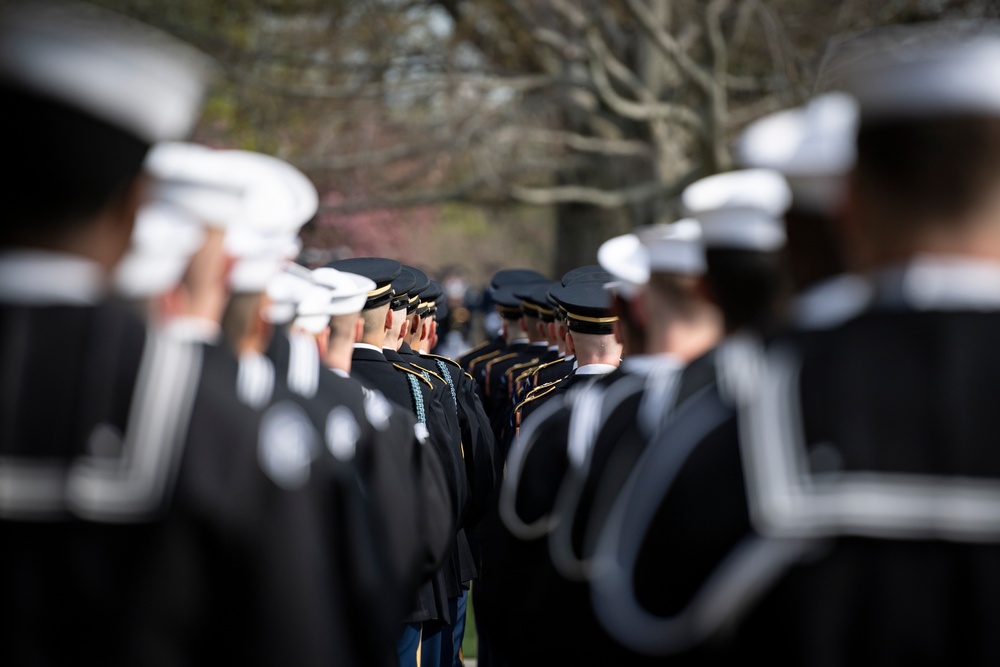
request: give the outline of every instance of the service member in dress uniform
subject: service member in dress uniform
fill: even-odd
[[[536,388],[559,381],[571,374],[577,365],[575,355],[566,349],[566,337],[569,332],[566,310],[552,296],[550,289],[549,299],[555,314],[555,334],[561,342],[562,358],[544,364],[533,370],[524,381],[521,392],[514,401],[514,406],[520,405],[527,397],[528,392]],[[615,279],[599,265],[586,265],[571,270],[562,276],[559,283],[564,287],[579,281],[609,282]]]
[[[637,560],[635,538],[639,521],[631,516],[632,506],[660,496],[662,485],[651,488],[654,468],[665,480],[670,478],[669,464],[689,439],[721,431],[732,412],[731,379],[719,369],[732,350],[755,344],[764,333],[772,333],[777,319],[776,300],[783,280],[781,254],[784,242],[782,215],[789,206],[791,194],[784,178],[774,170],[740,170],[711,176],[690,185],[681,196],[686,209],[700,222],[705,253],[707,290],[721,313],[723,329],[728,338],[688,363],[670,388],[670,394],[661,407],[666,418],[657,425],[624,482],[616,483],[621,490],[608,509],[595,541],[590,576],[595,614],[610,635],[632,651],[648,652],[647,646],[634,640],[653,618],[651,613],[679,597],[686,588],[680,587],[661,599],[651,600],[652,595],[632,584],[635,570],[661,581],[671,576],[646,559]],[[712,521],[715,501],[687,511],[701,520]],[[693,631],[685,615],[667,615],[665,619],[685,633]],[[725,548],[714,542],[703,545],[705,549],[687,557],[691,560],[702,556],[708,563],[713,549]],[[741,492],[736,485],[728,484],[716,489],[719,499]],[[641,517],[648,518],[648,507],[643,505]],[[700,610],[683,610],[694,615]]]
[[[202,88],[200,58],[164,35],[91,7],[34,5],[6,11],[0,21],[0,89],[6,118],[19,129],[8,142],[6,157],[18,166],[4,179],[4,199],[11,217],[2,234],[0,330],[5,385],[0,446],[0,529],[3,533],[3,655],[10,664],[216,664],[229,661],[251,664],[360,664],[336,586],[316,586],[316,580],[334,581],[327,556],[337,535],[325,512],[330,483],[323,457],[310,458],[308,424],[292,419],[278,435],[274,415],[260,415],[237,401],[227,370],[236,364],[204,346],[160,335],[105,298],[110,273],[128,245],[136,213],[144,198],[143,161],[154,141],[183,137],[194,121]]]
[[[377,290],[377,284],[368,278],[323,266],[310,273],[320,293],[310,292],[297,304],[295,325],[311,331],[326,329],[324,360],[330,374],[358,388],[363,396],[365,413],[377,431],[370,474],[365,477],[374,497],[380,500],[388,529],[390,548],[397,559],[405,592],[404,602],[410,604],[417,593],[417,584],[436,572],[451,539],[441,516],[447,516],[448,493],[444,472],[437,457],[419,451],[421,445],[414,434],[418,424],[410,412],[391,403],[378,391],[369,389],[350,377],[355,343],[363,338],[364,322],[361,313],[370,293]]]
[[[741,410],[732,427],[701,439],[671,468],[676,471],[647,534],[666,534],[677,552],[668,559],[679,581],[698,581],[637,629],[635,640],[662,654],[688,649],[690,662],[766,656],[776,664],[991,664],[999,649],[990,628],[996,623],[996,508],[991,505],[998,471],[993,440],[995,413],[988,398],[997,365],[991,331],[996,324],[998,211],[996,198],[997,86],[992,75],[1000,56],[996,27],[926,25],[893,28],[871,36],[869,56],[851,60],[842,85],[859,99],[861,118],[845,223],[847,247],[874,283],[874,299],[867,311],[820,334],[792,332],[775,340],[765,354],[741,354],[729,368]],[[681,508],[702,506],[707,482],[712,479],[716,553],[706,553],[711,538],[680,517]],[[681,616],[712,605],[713,613],[685,629],[675,623]],[[727,581],[725,597],[704,581]],[[738,488],[740,493],[717,494],[718,488]],[[631,518],[643,511],[633,504]]]
[[[499,350],[506,346],[506,339],[502,331],[498,335],[472,348],[457,359],[461,366],[474,375],[474,369],[481,361],[488,359]],[[497,288],[528,282],[533,282],[547,279],[535,270],[510,268],[497,271],[491,278],[489,288],[490,296]],[[499,306],[496,307],[499,315]]]
[[[428,304],[427,316],[421,319],[421,327],[427,327],[429,334],[420,340],[419,356],[421,365],[436,369],[454,391],[454,397],[459,407],[466,455],[466,466],[470,487],[470,501],[466,518],[466,531],[473,561],[474,570],[470,571],[473,581],[478,579],[481,560],[481,553],[478,535],[480,525],[494,503],[497,484],[502,475],[503,463],[499,456],[489,422],[477,394],[474,380],[452,359],[427,352],[424,348],[433,349],[436,332],[435,318],[440,311],[438,305],[444,298],[444,292],[440,285],[432,281],[421,297],[421,305]],[[463,591],[456,610],[454,628],[455,653],[461,661],[460,653],[465,631],[465,622],[469,593],[472,583],[463,580]]]
[[[552,292],[553,297],[565,311],[568,331],[567,338],[567,351],[575,357],[575,369],[561,380],[535,388],[515,410],[515,421],[519,426],[536,409],[546,401],[576,386],[585,384],[616,369],[621,361],[622,345],[616,336],[614,326],[618,319],[611,307],[611,298],[604,286],[607,281],[602,278],[594,280],[579,280]]]
[[[831,92],[817,96],[802,107],[776,112],[751,123],[740,135],[734,149],[737,159],[745,168],[773,168],[785,177],[792,191],[792,205],[785,215],[786,245],[793,296],[786,313],[789,326],[799,329],[830,327],[850,317],[866,306],[871,294],[871,286],[863,276],[848,271],[848,261],[840,229],[848,174],[855,160],[855,139],[859,114],[857,100],[844,92]]]
[[[422,632],[424,624],[440,638],[440,624],[449,622],[448,589],[459,587],[450,574],[449,563],[455,549],[457,531],[462,521],[468,498],[468,487],[454,408],[447,414],[432,385],[422,374],[407,368],[393,347],[406,326],[405,312],[409,299],[404,290],[415,284],[412,275],[399,280],[403,270],[400,263],[390,259],[365,257],[341,260],[328,264],[330,268],[366,276],[378,285],[369,294],[362,315],[364,322],[362,339],[354,346],[351,375],[370,388],[380,391],[393,403],[413,413],[424,432],[428,448],[434,451],[445,471],[451,502],[451,514],[443,517],[431,529],[436,530],[447,529],[447,547],[440,555],[430,579],[421,587],[413,614],[409,616],[397,648],[400,664],[415,664],[423,649],[421,645]],[[398,295],[393,290],[394,282],[401,291]]]
[[[615,371],[598,379],[582,391],[566,392],[536,413],[511,453],[500,502],[508,551],[502,571],[505,618],[518,619],[504,627],[502,646],[514,664],[549,664],[556,659],[578,664],[635,664],[642,658],[622,648],[602,630],[591,610],[586,580],[593,548],[590,523],[601,521],[609,498],[613,498],[642,447],[659,427],[681,366],[716,340],[721,327],[716,309],[701,296],[699,278],[705,264],[698,223],[687,219],[671,225],[655,225],[605,243],[598,256],[618,281],[605,287],[627,296],[636,314],[620,324],[638,329],[623,336],[642,341]],[[526,588],[532,591],[529,605],[520,606]]]
[[[383,351],[387,358],[402,368],[419,374],[431,384],[434,397],[444,407],[448,430],[454,433],[460,445],[467,480],[475,477],[476,449],[483,447],[482,437],[472,432],[472,426],[457,403],[455,394],[445,377],[429,367],[411,348],[408,341],[419,340],[422,331],[421,312],[426,312],[428,305],[422,302],[422,296],[430,286],[430,280],[423,271],[411,266],[401,265],[401,274],[393,283],[393,292],[398,296],[399,310],[392,304],[394,328],[397,321],[400,325],[397,331],[388,331]],[[452,551],[444,564],[448,610],[447,618],[423,624],[421,643],[421,664],[451,666],[456,656],[454,637],[458,619],[460,602],[469,583],[477,574],[466,531],[479,518],[471,517],[468,510],[474,501],[472,495],[473,488],[470,483],[469,504],[456,533]],[[481,465],[492,469],[492,460],[484,455],[477,457]],[[482,506],[485,499],[480,499],[477,504]]]

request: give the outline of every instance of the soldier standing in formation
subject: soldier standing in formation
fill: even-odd
[[[353,258],[310,271],[293,263],[299,229],[317,213],[318,193],[305,176],[276,157],[182,143],[195,121],[209,65],[203,57],[160,33],[93,8],[35,6],[8,11],[0,21],[0,97],[12,126],[4,191],[9,220],[0,232],[0,534],[4,664],[459,665],[469,591],[477,608],[483,665],[729,664],[756,659],[786,665],[997,664],[1000,562],[1000,461],[994,451],[1000,296],[1000,36],[994,25],[934,25],[887,29],[866,37],[830,64],[827,78],[840,90],[750,124],[735,144],[741,170],[705,177],[680,196],[687,219],[638,229],[604,243],[596,260],[553,281],[529,269],[503,269],[490,282],[502,333],[455,361],[431,354],[442,289],[419,269],[388,258]]]

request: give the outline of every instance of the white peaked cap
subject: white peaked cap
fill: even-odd
[[[263,313],[264,319],[274,324],[286,324],[292,322],[295,318],[297,306],[316,286],[311,277],[309,270],[295,263],[286,263],[282,268],[268,283],[265,289],[269,302]]]
[[[270,282],[282,269],[294,255],[299,243],[296,238],[287,234],[263,234],[255,230],[236,227],[229,227],[226,232],[224,246],[228,254],[236,260],[229,274],[229,286],[234,293],[249,293],[264,292]]]
[[[114,278],[115,290],[123,297],[136,299],[150,297],[167,292],[179,283],[193,255],[201,246],[204,240],[204,231],[200,222],[186,211],[165,202],[153,201],[139,210],[133,230],[130,248],[115,269]]]
[[[157,30],[114,13],[87,5],[63,3],[24,3],[16,9],[5,11],[0,18],[0,78],[80,110],[122,129],[149,143],[187,136],[197,119],[211,65],[207,58],[193,49]]]
[[[856,97],[865,118],[885,116],[914,117],[960,113],[1000,114],[1000,80],[996,77],[1000,67],[1000,26],[994,21],[945,21],[889,26],[846,40],[825,66],[821,76],[828,88],[842,89]]]
[[[846,175],[853,166],[855,159],[855,146],[859,115],[857,100],[845,93],[833,92],[818,96],[804,106],[768,115],[749,125],[738,138],[734,150],[737,161],[746,168],[769,168],[784,174],[792,190],[794,206],[820,212],[833,212],[840,204],[843,197]]]
[[[700,180],[687,187],[682,194],[682,203],[687,212],[701,224],[704,247],[747,249],[768,252],[782,248],[786,239],[782,217],[791,203],[791,191],[786,180],[777,171],[766,169],[748,169],[717,174]]]
[[[690,275],[699,275],[705,272],[704,250],[701,240],[700,224],[694,219],[683,219],[670,224],[655,224],[638,228],[634,233],[615,237],[602,244],[598,250],[598,263],[618,280],[612,287],[628,291],[628,285],[639,286],[646,284],[651,273],[656,272]]]
[[[320,314],[331,316],[363,311],[368,293],[376,289],[376,283],[367,277],[324,267],[316,269],[312,272],[314,282],[325,290],[325,295],[316,300],[308,299],[299,304],[298,311],[300,315],[311,315]]]
[[[323,267],[312,271],[315,286],[298,305],[294,326],[314,334],[320,333],[329,324],[331,316],[344,315],[354,313],[360,314],[367,300],[368,293],[376,288],[376,283],[367,277]]]
[[[224,227],[236,221],[243,211],[246,182],[239,179],[239,174],[232,171],[225,153],[199,144],[180,142],[160,142],[152,147],[145,160],[144,167],[153,180],[153,196],[187,209],[205,224],[218,227]]]
[[[315,186],[301,171],[279,158],[256,152],[236,150],[219,151],[225,161],[225,167],[232,178],[244,186],[243,204],[234,224],[266,234],[295,234],[317,213],[319,200]]]

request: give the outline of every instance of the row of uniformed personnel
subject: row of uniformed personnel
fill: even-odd
[[[481,579],[476,585],[477,624],[489,645],[480,647],[480,662],[487,665],[730,664],[812,665],[994,664],[1000,657],[994,626],[1000,621],[1000,457],[997,450],[1000,308],[1000,30],[996,25],[945,23],[887,28],[858,38],[828,63],[827,83],[839,89],[748,125],[734,147],[741,170],[709,176],[687,187],[681,198],[689,219],[639,229],[602,245],[596,267],[583,267],[554,282],[526,271],[501,271],[492,282],[504,332],[460,359],[478,383],[506,461],[495,517],[485,535]]]
[[[310,271],[289,261],[298,252],[298,231],[318,210],[317,190],[301,172],[277,158],[247,151],[217,150],[181,141],[196,120],[208,66],[200,55],[157,32],[92,7],[34,4],[7,10],[0,19],[0,99],[13,132],[5,156],[11,166],[2,182],[7,221],[0,232],[0,354],[3,372],[0,405],[0,655],[4,664],[453,665],[460,657],[466,591],[478,568],[466,534],[485,515],[498,476],[493,437],[471,382],[455,362],[427,354],[436,337],[434,317],[442,291],[419,270],[382,259],[348,260]]]

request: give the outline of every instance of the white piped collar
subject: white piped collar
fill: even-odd
[[[876,302],[881,307],[920,310],[956,310],[989,311],[1000,310],[1000,262],[977,260],[959,256],[937,255],[918,255],[904,265],[885,269],[875,274]]]
[[[861,276],[853,274],[839,274],[826,279],[804,290],[794,298],[790,306],[790,318],[793,326],[799,329],[810,330],[827,329],[839,325],[861,312],[871,303],[873,290],[871,282]]]
[[[646,376],[650,375],[654,372],[659,371],[679,370],[683,368],[685,364],[682,360],[675,356],[670,354],[641,354],[639,355],[631,355],[622,360],[620,367],[624,372]]]
[[[19,249],[0,252],[0,302],[39,306],[60,305],[93,305],[101,301],[106,292],[106,276],[100,265],[91,260],[71,254],[31,249]]]
[[[588,365],[578,366],[574,372],[578,375],[602,375],[610,373],[617,369],[617,366],[608,364],[586,364]]]

